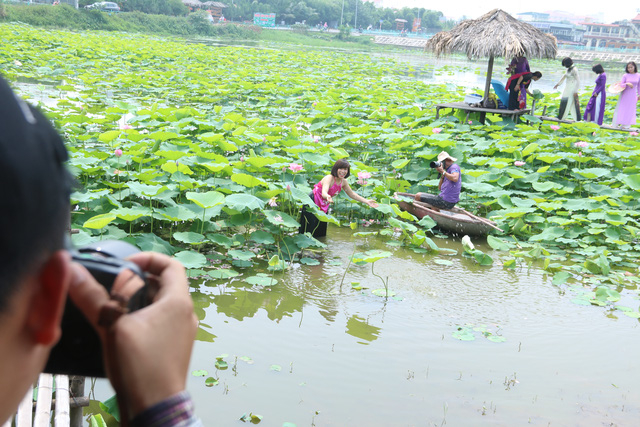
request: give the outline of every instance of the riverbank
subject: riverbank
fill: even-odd
[[[294,44],[303,46],[366,50],[388,50],[394,47],[379,46],[375,44],[372,37],[348,35],[332,32],[323,32],[309,31],[303,28],[289,30],[267,29],[252,25],[228,22],[221,24],[212,24],[201,14],[194,13],[185,17],[147,14],[139,12],[107,13],[96,10],[77,9],[65,4],[54,7],[42,4],[7,5],[0,3],[0,23],[18,22],[39,27],[75,30],[113,31],[183,37],[209,43],[212,39],[251,40]]]

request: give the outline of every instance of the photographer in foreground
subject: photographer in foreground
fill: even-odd
[[[437,158],[437,162],[431,162],[430,166],[438,171],[440,175],[440,179],[438,187],[440,194],[436,196],[431,194],[418,192],[415,196],[415,200],[428,203],[436,208],[445,209],[452,209],[458,201],[461,189],[461,174],[460,167],[455,162],[457,159],[450,156],[446,151],[442,151]]]
[[[42,114],[16,97],[4,80],[0,78],[0,181],[3,185],[1,193],[0,250],[0,398],[0,425],[11,416],[28,389],[42,371],[51,349],[62,335],[61,320],[68,295],[84,314],[101,338],[106,372],[117,394],[124,425],[141,426],[202,426],[193,414],[193,406],[185,388],[188,366],[197,326],[184,269],[179,262],[161,254],[140,252],[129,259],[146,272],[149,284],[156,292],[151,304],[137,311],[127,313],[121,309],[121,301],[129,298],[140,284],[119,275],[110,294],[81,266],[73,262],[65,246],[69,223],[71,179],[64,165],[67,154],[60,137]]]

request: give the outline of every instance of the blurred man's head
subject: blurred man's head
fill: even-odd
[[[67,154],[61,139],[47,119],[40,113],[15,96],[6,82],[0,77],[0,375],[4,379],[0,383],[0,425],[6,420],[44,365],[50,349],[60,337],[60,322],[70,276],[70,256],[62,250],[69,225],[69,208],[70,180],[64,164]]]

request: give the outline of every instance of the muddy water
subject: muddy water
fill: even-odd
[[[206,388],[205,377],[190,377],[188,385],[205,425],[234,425],[245,412],[263,415],[263,426],[281,426],[287,421],[299,426],[404,426],[449,425],[453,426],[578,425],[635,425],[640,414],[640,390],[637,386],[638,320],[608,315],[602,308],[580,306],[571,302],[572,292],[552,285],[540,270],[523,268],[506,272],[499,264],[483,268],[461,255],[420,254],[385,245],[386,238],[354,237],[351,230],[332,227],[326,240],[328,248],[317,254],[320,266],[295,266],[284,274],[276,273],[279,284],[270,288],[251,287],[240,280],[199,284],[192,294],[203,326],[192,360],[192,370],[206,369],[220,384]],[[374,263],[375,274],[389,278],[389,290],[396,293],[394,298],[380,298],[370,292],[383,286],[381,280],[371,274],[371,266],[350,266],[341,287],[341,281],[355,244],[357,251],[379,248],[392,251],[394,256]],[[480,332],[472,332],[473,340],[463,342],[452,335],[464,325],[485,329],[487,336],[504,338],[505,342],[493,342]],[[457,239],[436,239],[438,246],[461,251]],[[226,354],[229,369],[215,370],[215,357]],[[352,290],[351,282],[358,282],[368,289]],[[433,262],[438,259],[452,261],[447,267]],[[476,241],[478,247],[489,252],[487,245]],[[502,254],[490,252],[497,262]]]

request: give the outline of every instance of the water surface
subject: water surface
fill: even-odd
[[[246,412],[263,415],[262,426],[279,426],[288,421],[300,426],[392,426],[437,425],[469,426],[560,425],[635,425],[640,412],[636,370],[638,321],[624,316],[616,317],[598,308],[573,304],[571,291],[553,286],[541,270],[522,267],[515,271],[506,271],[498,264],[483,268],[464,256],[417,254],[402,248],[387,248],[382,238],[353,237],[351,229],[330,227],[326,250],[319,253],[320,266],[296,265],[287,272],[274,275],[280,282],[272,288],[255,288],[240,281],[200,283],[193,293],[203,332],[194,352],[192,370],[205,369],[220,381],[215,387],[205,387],[205,377],[191,377],[188,385],[206,425],[231,425]],[[370,266],[351,266],[341,287],[342,277],[355,244],[358,251],[379,248],[393,251],[393,257],[375,262],[375,273],[388,278],[397,299],[376,297],[370,290],[382,287],[380,279],[372,275]],[[463,326],[483,327],[492,335],[504,337],[504,342],[491,342],[480,332],[474,332],[474,341],[460,341],[452,335]],[[226,353],[230,368],[223,371],[215,370],[215,357]],[[458,239],[436,239],[438,246],[460,250]],[[358,282],[369,289],[353,291],[350,282]],[[452,261],[451,266],[436,265],[436,258]],[[501,259],[480,241],[477,246]],[[235,358],[250,357],[252,364]]]

